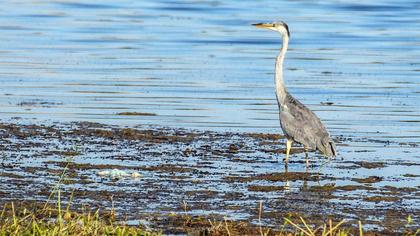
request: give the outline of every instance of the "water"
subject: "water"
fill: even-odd
[[[274,59],[280,46],[280,38],[276,33],[253,28],[251,23],[281,19],[289,23],[291,31],[290,51],[287,55],[285,77],[289,90],[318,114],[335,135],[389,136],[393,138],[418,139],[419,105],[419,34],[420,18],[417,13],[420,7],[418,1],[387,1],[379,4],[374,1],[350,4],[339,1],[314,2],[310,1],[291,1],[280,3],[276,1],[251,1],[231,2],[207,1],[102,1],[98,3],[85,3],[81,1],[14,1],[4,3],[0,15],[0,37],[1,119],[6,120],[16,117],[43,122],[85,120],[122,125],[146,124],[207,129],[249,131],[280,132],[273,83],[273,71]],[[115,115],[120,112],[150,112],[158,115],[146,117]],[[334,102],[331,106],[320,104],[323,102]]]
[[[314,111],[326,125],[334,137],[342,136],[350,139],[338,147],[343,160],[360,161],[364,160],[393,163],[390,167],[339,171],[340,162],[325,168],[324,173],[353,177],[382,176],[384,180],[379,185],[419,187],[419,178],[401,178],[405,174],[416,174],[420,160],[419,150],[420,138],[420,40],[420,3],[416,1],[366,1],[355,3],[340,1],[162,1],[104,1],[89,3],[82,1],[33,1],[10,1],[3,3],[0,13],[0,119],[4,122],[50,124],[56,122],[91,121],[121,126],[151,125],[189,128],[202,130],[280,133],[277,106],[274,93],[274,59],[280,47],[280,38],[277,33],[254,28],[249,24],[278,20],[287,21],[291,30],[291,39],[285,65],[285,81],[290,92]],[[121,116],[120,112],[135,112],[154,113],[156,116]],[[291,164],[291,171],[302,171],[302,164]],[[408,202],[418,204],[418,198]],[[275,171],[267,168],[258,171]]]

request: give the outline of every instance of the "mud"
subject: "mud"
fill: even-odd
[[[158,229],[165,229],[166,233],[197,232],[209,227],[209,219],[222,222],[226,216],[233,230],[245,229],[256,233],[259,223],[273,230],[281,228],[282,224],[278,219],[286,216],[301,215],[306,217],[314,224],[322,223],[330,217],[337,220],[346,219],[349,225],[355,224],[361,219],[368,229],[375,232],[404,232],[406,225],[401,223],[410,215],[415,221],[406,227],[418,227],[419,203],[420,190],[415,169],[418,164],[415,160],[400,161],[392,159],[386,161],[375,158],[368,160],[338,158],[329,160],[311,151],[311,164],[309,168],[305,168],[305,159],[302,147],[294,147],[288,170],[283,164],[284,141],[282,136],[275,134],[247,133],[227,133],[178,129],[141,127],[137,128],[123,128],[95,123],[84,122],[52,125],[34,125],[0,124],[1,157],[0,162],[0,205],[12,202],[34,203],[46,201],[54,189],[60,188],[64,205],[73,196],[72,206],[77,209],[83,206],[105,209],[115,207],[119,217],[135,224],[141,222]],[[142,175],[140,179],[129,178],[113,179],[97,175],[100,170],[138,171]],[[372,140],[350,140],[336,138],[339,149],[357,143],[361,145],[371,144]],[[258,219],[258,205],[261,201],[263,209],[261,223]],[[388,173],[397,169],[404,170],[400,174]]]
[[[374,183],[381,182],[382,180],[382,178],[377,176],[370,176],[367,178],[354,178],[353,181],[360,183]]]

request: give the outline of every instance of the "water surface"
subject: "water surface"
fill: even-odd
[[[80,1],[17,1],[5,3],[1,12],[0,36],[1,116],[3,120],[19,117],[40,122],[86,120],[121,125],[149,124],[167,126],[225,130],[279,132],[278,117],[273,85],[273,71],[274,59],[280,46],[280,38],[276,33],[253,28],[250,24],[263,21],[283,20],[289,23],[291,34],[290,48],[286,61],[286,83],[292,93],[316,112],[336,135],[390,136],[394,138],[418,137],[419,107],[419,31],[420,19],[418,15],[419,5],[418,1],[387,1],[380,3],[373,1],[352,4],[339,1],[323,1],[316,3],[309,1],[252,1],[230,2],[208,1],[102,1],[98,3],[87,3]],[[149,117],[117,116],[118,112],[149,112],[158,115]]]

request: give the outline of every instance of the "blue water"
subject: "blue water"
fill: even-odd
[[[420,54],[420,3],[416,1],[365,1],[357,3],[347,3],[339,1],[105,1],[88,3],[76,1],[9,1],[3,4],[0,13],[0,95],[1,117],[3,121],[18,117],[30,122],[75,121],[84,120],[131,126],[144,124],[205,129],[247,131],[280,132],[273,83],[274,59],[280,46],[280,37],[276,33],[253,28],[250,23],[283,20],[288,23],[291,31],[290,49],[286,57],[285,76],[289,91],[316,112],[326,124],[334,135],[388,136],[409,141],[419,141]],[[154,112],[157,116],[119,116],[118,112]],[[321,105],[331,101],[333,105]]]

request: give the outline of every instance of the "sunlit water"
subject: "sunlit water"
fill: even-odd
[[[290,51],[287,55],[285,76],[289,90],[318,114],[335,135],[359,134],[366,136],[419,137],[419,105],[420,31],[419,3],[415,1],[387,1],[379,4],[374,1],[351,4],[339,1],[328,1],[317,3],[310,1],[287,2],[263,1],[220,2],[216,1],[102,1],[98,4],[81,1],[14,1],[2,4],[0,33],[1,119],[7,120],[13,117],[34,118],[40,121],[63,121],[86,120],[122,125],[146,124],[207,129],[274,132],[279,131],[277,107],[274,97],[273,78],[274,59],[280,46],[280,37],[275,33],[254,28],[249,24],[264,21],[283,20],[289,23],[291,31]],[[158,115],[146,117],[115,115],[120,112],[150,112]],[[331,106],[320,104],[323,102],[333,102]]]
[[[354,160],[397,161],[419,163],[420,123],[420,3],[416,1],[361,1],[356,3],[341,1],[108,1],[31,1],[5,1],[0,11],[0,117],[3,122],[44,123],[78,121],[91,121],[123,126],[152,125],[222,131],[237,131],[280,132],[277,106],[274,93],[274,59],[281,45],[278,33],[254,28],[251,23],[279,20],[287,21],[291,30],[291,39],[285,65],[286,84],[290,92],[319,115],[334,137],[341,136],[355,138],[339,148],[342,158]],[[353,171],[350,175],[364,177],[376,175],[385,177],[385,181],[393,182],[393,177],[416,172],[415,167],[393,168]],[[418,178],[410,178],[392,183],[397,186],[420,186]],[[135,112],[154,113],[156,116],[121,116],[119,112]],[[291,165],[291,170],[302,170],[302,165]],[[372,142],[372,139],[392,142],[387,144]],[[340,173],[333,167],[324,172]]]

